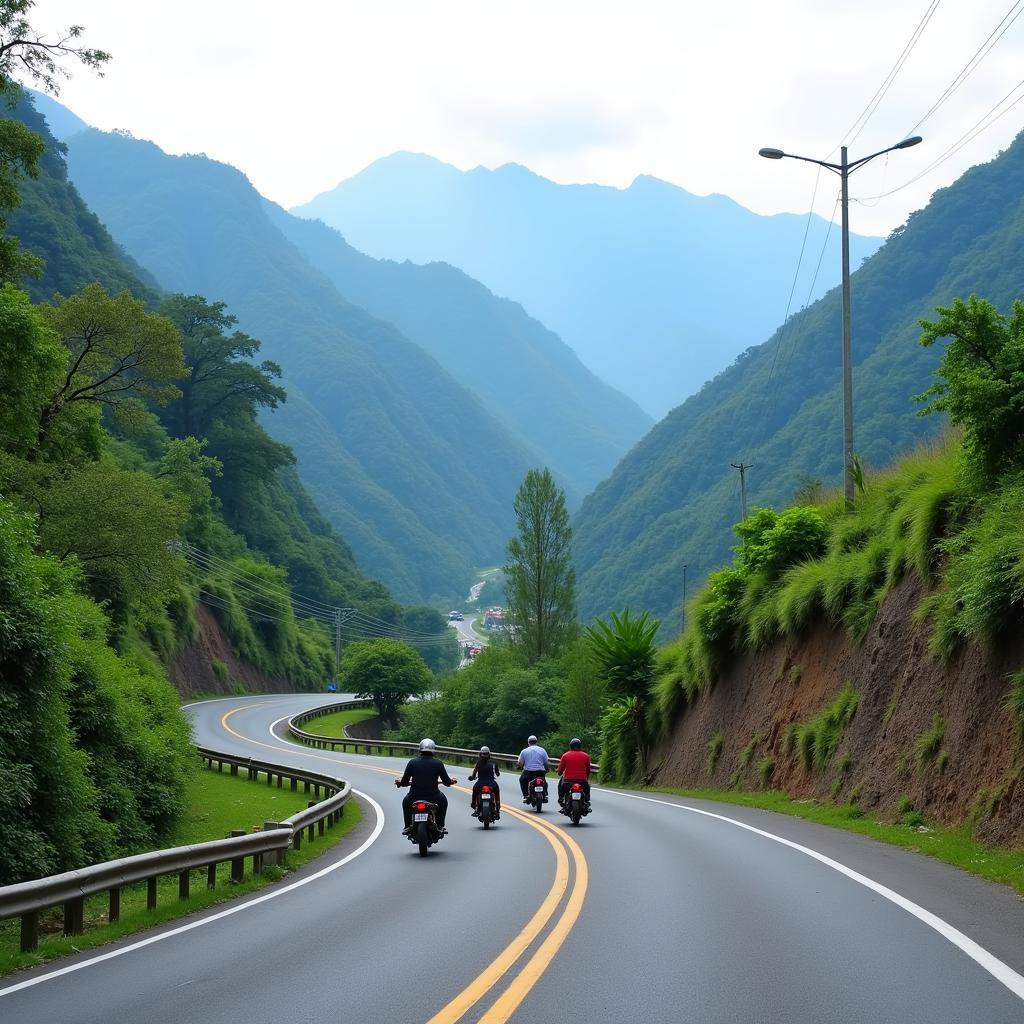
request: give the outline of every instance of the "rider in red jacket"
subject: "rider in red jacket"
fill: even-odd
[[[578,738],[574,738],[569,742],[570,749],[561,756],[557,769],[560,778],[558,790],[559,803],[564,807],[566,796],[572,783],[579,782],[589,803],[590,791],[589,777],[591,770],[591,760],[589,754],[582,750],[582,743]]]

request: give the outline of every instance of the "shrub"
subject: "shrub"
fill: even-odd
[[[759,762],[758,769],[758,775],[762,789],[767,786],[774,772],[775,766],[774,758],[766,757]]]
[[[707,770],[709,776],[713,776],[721,755],[724,743],[723,735],[719,732],[712,736],[707,745]]]
[[[859,701],[859,694],[848,684],[831,703],[808,722],[798,725],[793,733],[793,741],[806,771],[810,771],[814,767],[823,768],[829,763],[847,727],[855,715]]]
[[[923,771],[938,753],[944,737],[945,725],[942,716],[937,713],[934,715],[931,728],[918,736],[914,743],[914,751],[918,770]]]

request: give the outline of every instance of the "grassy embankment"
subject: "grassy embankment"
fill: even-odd
[[[159,879],[157,907],[153,912],[146,909],[146,884],[125,887],[121,897],[121,920],[114,924],[106,924],[107,900],[105,891],[86,900],[86,932],[82,935],[67,938],[60,934],[62,919],[60,907],[51,912],[40,922],[41,936],[38,950],[26,954],[19,951],[19,919],[0,922],[0,974],[45,962],[78,950],[91,948],[140,930],[265,887],[332,847],[356,826],[360,818],[360,805],[353,799],[346,806],[342,821],[298,850],[289,852],[287,870],[268,866],[260,877],[247,876],[241,884],[230,882],[230,864],[219,865],[217,889],[206,889],[206,869],[191,873],[191,899],[179,902],[177,875]],[[170,846],[185,845],[223,838],[236,829],[250,829],[266,820],[280,820],[307,806],[308,795],[253,782],[244,778],[202,769],[196,772],[189,786],[187,812]]]
[[[327,737],[341,737],[345,735],[344,730],[346,726],[376,717],[377,713],[374,708],[360,708],[340,711],[307,721],[302,727],[304,731]]]

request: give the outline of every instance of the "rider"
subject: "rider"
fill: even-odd
[[[405,833],[409,830],[411,823],[412,805],[414,801],[427,801],[437,805],[437,825],[442,835],[448,831],[444,827],[448,803],[446,796],[440,791],[438,783],[442,782],[447,786],[455,784],[455,779],[450,777],[443,763],[433,755],[437,746],[431,738],[424,738],[419,745],[419,756],[409,760],[402,778],[395,780],[395,785],[400,788],[410,786],[410,791],[402,800],[405,828]]]
[[[494,797],[494,817],[498,819],[500,812],[500,790],[496,779],[501,774],[497,763],[492,760],[489,747],[481,746],[479,753],[479,757],[469,777],[469,781],[475,781],[472,792],[471,801],[471,812],[475,817],[478,813],[478,797],[480,789],[483,785],[488,785]]]
[[[589,754],[582,750],[582,741],[577,738],[571,738],[569,745],[570,749],[561,756],[557,769],[560,779],[558,789],[559,804],[564,808],[569,790],[572,784],[578,782],[581,786],[588,804],[590,796],[589,776],[591,771],[591,760]]]
[[[529,783],[537,777],[545,777],[549,760],[546,750],[539,744],[535,735],[529,735],[527,745],[519,754],[517,763],[523,770],[520,776],[520,782],[524,803],[531,803],[528,793]]]

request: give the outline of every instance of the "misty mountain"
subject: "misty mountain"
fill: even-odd
[[[599,185],[559,185],[516,165],[463,172],[428,156],[396,152],[292,212],[321,220],[341,231],[352,246],[373,256],[422,263],[438,260],[455,265],[499,295],[514,299],[568,343],[590,369],[656,416],[662,416],[771,331],[783,315],[807,218],[794,215],[759,216],[720,194],[700,197],[654,177],[640,176],[625,190]],[[839,278],[839,232],[815,216],[809,226],[805,267],[796,291],[798,305],[808,295],[818,255],[829,237],[812,299],[822,296]],[[877,249],[881,240],[851,235],[852,266]],[[779,168],[766,166],[764,174],[779,173]]]
[[[461,594],[475,566],[499,562],[512,528],[511,502],[521,477],[538,459],[491,417],[479,401],[394,327],[348,302],[325,276],[314,268],[269,219],[263,200],[239,171],[201,156],[170,157],[153,144],[122,135],[89,130],[68,139],[68,167],[72,180],[118,241],[168,289],[225,301],[244,329],[263,341],[261,356],[281,363],[289,400],[264,422],[269,432],[295,449],[301,478],[332,525],[346,536],[362,569],[382,579],[401,600],[423,600]]]
[[[607,476],[622,457],[653,423],[629,398],[605,384],[584,366],[572,350],[542,324],[527,315],[519,304],[495,297],[487,288],[457,269],[441,262],[422,265],[373,259],[350,247],[339,233],[321,222],[301,219],[268,202],[270,219],[316,268],[322,271],[349,300],[395,325],[411,340],[435,357],[453,377],[481,398],[490,413],[541,457],[572,494],[583,496]]]
[[[808,478],[837,485],[841,478],[841,305],[837,288],[744,355],[656,426],[584,503],[575,520],[575,553],[579,570],[580,610],[584,617],[627,605],[671,617],[665,629],[677,632],[684,563],[692,586],[703,574],[727,560],[735,538],[730,526],[739,518],[738,478],[730,463],[751,462],[749,505],[783,505]],[[855,447],[868,467],[880,467],[944,426],[941,416],[920,417],[911,396],[926,390],[941,356],[941,346],[921,348],[919,318],[934,318],[936,307],[977,292],[1006,312],[1024,290],[1024,136],[1020,137],[994,161],[971,169],[953,185],[937,192],[926,209],[914,213],[852,277]]]

